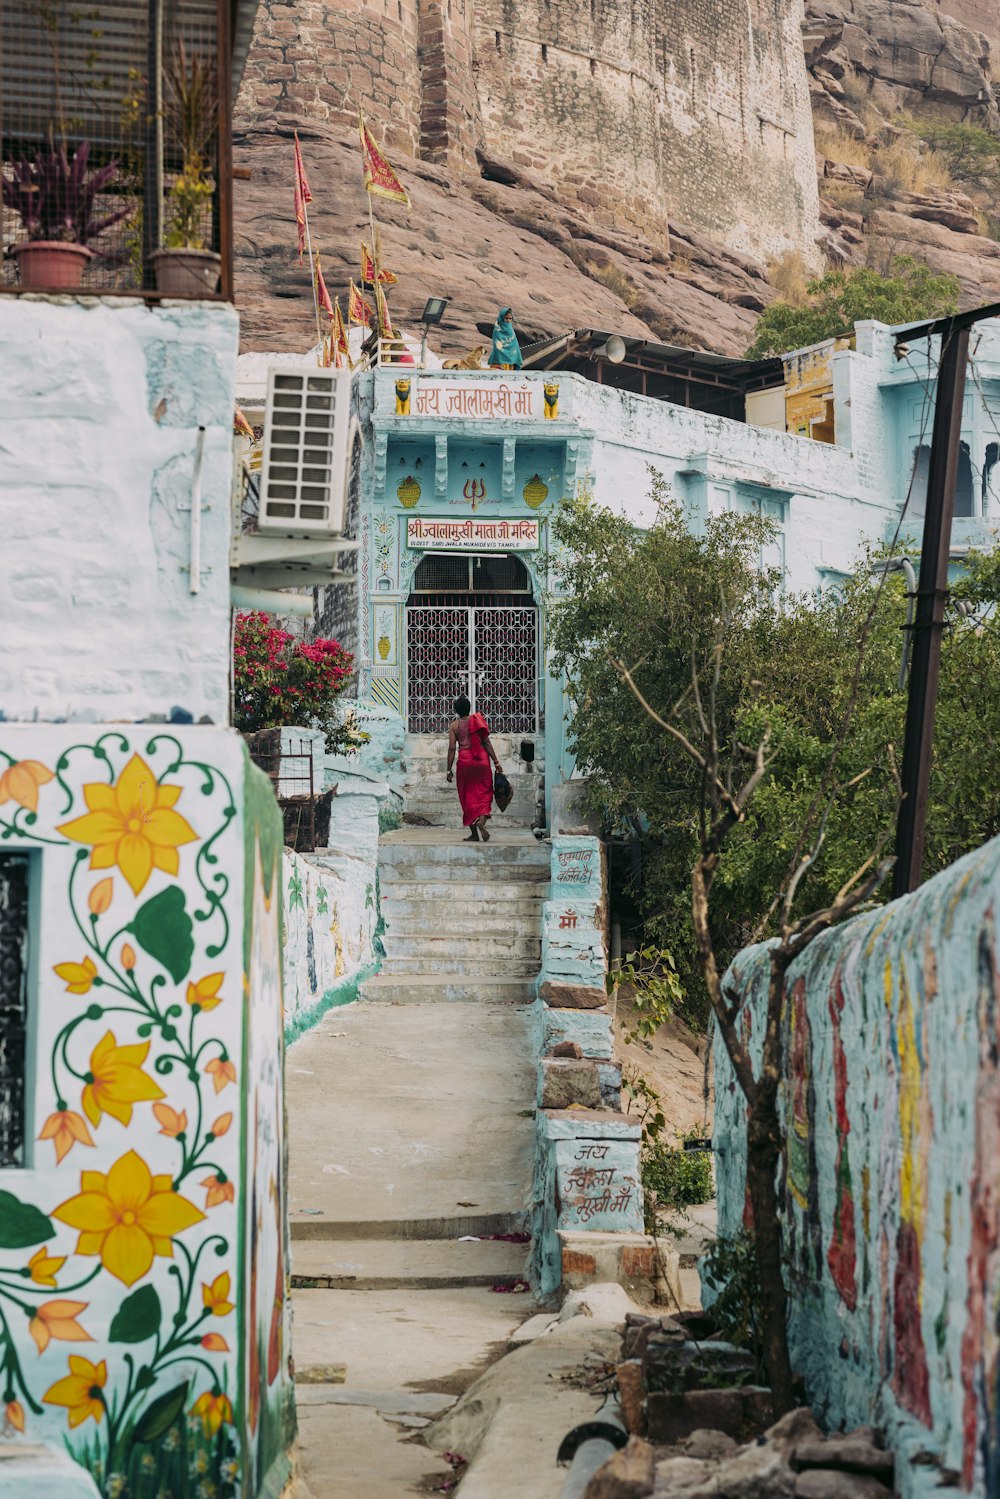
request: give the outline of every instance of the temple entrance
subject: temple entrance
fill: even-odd
[[[452,703],[461,694],[469,696],[473,711],[483,714],[495,734],[534,733],[538,726],[538,622],[528,570],[516,556],[429,554],[417,566],[406,610],[407,671],[407,719],[410,732],[420,734],[445,733],[454,715]]]

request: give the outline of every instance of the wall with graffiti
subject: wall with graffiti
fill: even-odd
[[[19,907],[6,906],[1,948],[6,993],[20,998],[18,1025],[2,1020],[24,1047],[26,1091],[3,1091],[4,1170],[0,1171],[0,1383],[8,1434],[67,1449],[93,1475],[104,1499],[243,1499],[282,1487],[292,1420],[288,1372],[280,945],[280,819],[267,779],[250,766],[239,737],[224,729],[1,725],[0,730],[0,873],[10,891],[24,870]]]
[[[979,1495],[1000,1494],[1000,1194],[1000,1050],[997,915],[1000,910],[1000,840],[995,840],[899,902],[861,917],[816,942],[790,970],[785,1021],[784,1109],[790,1135],[783,1191],[793,1362],[827,1425],[882,1424],[898,1454],[897,1485],[907,1499],[935,1491],[948,1473],[955,1489]],[[745,1139],[741,1098],[720,1045],[716,1045],[716,1138],[721,1234],[739,1231],[745,1215]],[[766,1001],[768,952],[759,946],[740,953],[726,981],[743,995],[742,1025],[758,1041]]]

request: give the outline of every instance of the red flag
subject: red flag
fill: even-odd
[[[359,132],[363,155],[365,188],[369,193],[385,197],[409,207],[410,203],[408,194],[394,171],[375,143],[365,123],[363,113],[359,108]]]
[[[381,285],[376,285],[376,305],[378,313],[378,324],[380,337],[391,338],[395,337],[394,331],[392,327],[387,302]]]
[[[371,325],[374,315],[361,293],[352,281],[349,288],[348,309],[348,318],[349,322],[367,326]]]
[[[374,260],[366,244],[361,243],[361,283],[363,288],[373,287],[375,282],[375,265]],[[390,286],[398,283],[398,277],[390,271],[383,268],[379,270],[378,279],[383,285]]]
[[[349,347],[347,334],[342,316],[338,298],[334,302],[334,306],[331,325],[331,340],[336,363],[340,368],[340,359],[345,356],[350,363]]]
[[[298,229],[298,254],[301,261],[306,241],[306,205],[313,200],[304,168],[297,131],[294,135],[295,167],[295,187],[294,194],[295,216]]]
[[[319,254],[317,251],[315,259],[316,294],[319,307],[332,317],[334,309],[322,273]]]

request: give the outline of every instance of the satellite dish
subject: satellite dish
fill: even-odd
[[[619,335],[612,335],[602,347],[597,350],[598,355],[605,358],[613,364],[619,364],[624,360],[626,353],[626,346],[624,341]]]

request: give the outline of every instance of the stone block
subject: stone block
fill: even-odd
[[[632,1436],[625,1447],[616,1452],[592,1475],[583,1492],[583,1499],[643,1499],[652,1494],[654,1485],[654,1454],[651,1445],[638,1437]]]
[[[627,1429],[634,1435],[645,1435],[645,1411],[641,1364],[638,1359],[629,1359],[617,1366],[616,1373],[620,1404]]]
[[[887,1483],[892,1484],[894,1472],[894,1457],[892,1453],[876,1446],[870,1440],[855,1433],[834,1434],[825,1440],[818,1431],[795,1444],[792,1459],[793,1465],[799,1469],[830,1468],[874,1476]]]
[[[569,1041],[564,1041],[556,1044],[552,1052],[553,1058],[568,1058],[583,1059],[583,1054],[582,1049],[577,1042]]]
[[[558,1233],[561,1249],[563,1271],[562,1286],[564,1292],[581,1289],[592,1284],[618,1284],[626,1291],[631,1299],[641,1305],[650,1305],[656,1293],[659,1266],[651,1253],[655,1241],[642,1233],[580,1232],[559,1229]],[[588,1261],[588,1268],[583,1268],[583,1260]]]
[[[681,1395],[656,1390],[647,1394],[647,1427],[650,1440],[659,1443],[678,1443],[691,1436],[694,1431],[705,1428],[720,1430],[737,1441],[741,1441],[763,1429],[771,1412],[769,1390],[755,1388],[690,1390]]]
[[[642,1189],[640,1180],[638,1142],[609,1140],[601,1143],[558,1141],[555,1146],[556,1192],[559,1228],[590,1232],[641,1234],[644,1226]]]
[[[756,1360],[746,1350],[724,1342],[677,1342],[674,1336],[654,1334],[647,1339],[643,1360],[644,1383],[648,1389],[670,1389],[674,1391],[730,1387],[741,1381],[751,1380],[756,1372]]]
[[[539,1077],[539,1106],[543,1108],[565,1109],[577,1105],[586,1108],[597,1108],[601,1103],[600,1082],[596,1064],[589,1060],[566,1057],[552,1057],[541,1060]]]
[[[550,1054],[556,1045],[572,1040],[581,1047],[584,1057],[595,1060],[610,1061],[613,1056],[613,1045],[611,1019],[606,1012],[587,1010],[556,1010],[547,1008],[542,1015],[542,1050]]]
[[[604,988],[546,980],[541,983],[539,992],[542,999],[548,1006],[556,1008],[591,1010],[601,1010],[607,1005],[608,997]]]

